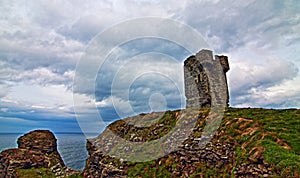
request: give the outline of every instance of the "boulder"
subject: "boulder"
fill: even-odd
[[[52,133],[48,130],[34,130],[36,131],[32,131],[20,137],[17,142],[18,144],[18,148],[36,151],[48,154],[50,154],[57,151],[57,140],[54,135],[53,133]]]

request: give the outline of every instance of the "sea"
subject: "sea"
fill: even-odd
[[[56,138],[57,138],[58,150],[63,159],[65,164],[69,167],[75,170],[83,170],[88,154],[86,148],[86,136],[81,133],[59,133],[55,134]],[[25,134],[22,133],[20,134],[11,133],[5,134],[7,133],[0,133],[0,151],[11,148],[17,148],[17,138]]]

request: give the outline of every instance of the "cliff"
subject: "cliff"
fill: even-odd
[[[143,114],[114,122],[107,127],[105,131],[96,138],[88,140],[87,147],[90,156],[87,161],[84,171],[84,177],[299,177],[300,173],[300,132],[299,128],[300,122],[300,110],[295,109],[283,110],[261,109],[241,109],[227,108],[225,112],[220,126],[211,139],[207,137],[202,137],[203,129],[206,124],[210,110],[205,108],[198,110],[197,120],[187,139],[183,141],[178,148],[153,160],[139,161],[129,161],[122,159],[121,149],[128,150],[127,155],[130,155],[134,148],[130,147],[130,144],[118,144],[123,140],[127,140],[123,143],[147,143],[164,137],[165,135],[172,134],[172,129],[176,127],[180,121],[180,115],[183,114],[187,117],[194,115],[195,110],[175,111],[170,111],[163,113],[159,113]],[[160,150],[160,147],[149,147],[143,148],[151,151]],[[171,140],[181,139],[179,135],[174,135],[175,138],[167,138]],[[135,152],[133,156],[140,157],[139,153]],[[181,133],[185,132],[184,128],[180,128]],[[188,119],[181,122],[185,123],[189,122]],[[205,143],[205,138],[210,140]],[[157,119],[160,114],[164,115]]]
[[[81,173],[66,167],[57,149],[57,140],[54,135],[54,134],[47,130],[35,130],[24,135],[18,138],[17,142],[18,144],[18,148],[11,149],[5,150],[0,153],[0,178],[25,177],[62,177],[66,177]]]

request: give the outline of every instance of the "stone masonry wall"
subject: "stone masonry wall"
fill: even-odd
[[[215,103],[220,103],[225,102],[228,107],[229,99],[229,95],[226,76],[226,73],[229,69],[228,56],[215,56],[214,60],[212,51],[208,50],[200,50],[195,56],[191,56],[187,58],[184,62],[184,72],[185,86],[186,104],[186,108],[192,108],[211,107],[213,99],[216,99]],[[219,95],[212,96],[212,91],[213,91]],[[222,69],[219,69],[217,63],[221,64]],[[227,101],[221,101],[223,97]],[[214,77],[218,75],[219,74],[218,78]],[[221,80],[226,82],[220,82]]]

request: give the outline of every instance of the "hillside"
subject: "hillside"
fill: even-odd
[[[69,168],[65,167],[57,150],[56,138],[51,132],[38,130],[27,133],[18,139],[19,148],[6,150],[0,153],[0,177],[122,177],[229,177],[300,177],[300,109],[288,109],[280,110],[244,108],[246,109],[228,108],[224,113],[222,121],[217,131],[211,138],[201,135],[211,113],[209,109],[173,111],[168,111],[164,113],[158,113],[142,114],[114,122],[107,127],[105,131],[96,138],[87,140],[87,148],[90,155],[83,171],[74,171]],[[125,140],[129,143],[151,143],[151,141],[162,140],[168,150],[163,150],[150,144],[145,150],[150,152],[149,157],[133,151],[129,144],[121,144],[121,140]],[[116,156],[122,156],[122,150],[127,150],[128,155],[132,154],[138,161],[127,161]],[[172,144],[183,139],[184,133],[189,133],[177,149],[172,150]],[[187,127],[192,121],[196,121],[193,128]],[[167,135],[172,135],[167,139],[162,139]],[[153,155],[158,157],[152,161]],[[173,131],[176,126],[178,130]],[[149,161],[142,161],[144,158]]]
[[[131,150],[123,145],[118,145],[118,139],[122,138],[132,142],[149,142],[161,138],[172,130],[180,121],[179,117],[181,112],[187,115],[194,115],[195,110],[175,111],[168,111],[158,120],[154,120],[159,113],[143,114],[123,120],[117,121],[109,125],[105,131],[96,138],[88,141],[87,146],[90,156],[87,161],[84,173],[86,177],[174,177],[267,177],[300,177],[300,110],[294,109],[277,110],[267,109],[257,109],[247,108],[243,109],[233,108],[227,108],[224,114],[221,124],[216,133],[208,143],[204,145],[199,144],[201,141],[201,135],[209,114],[210,109],[201,109],[197,117],[197,121],[188,138],[181,145],[178,149],[171,152],[162,157],[144,162],[132,162],[114,158],[105,154],[105,150],[110,152],[110,154],[116,154],[120,148]],[[137,125],[142,125],[147,122],[151,122],[145,127],[137,127]],[[120,137],[113,138],[112,133]],[[148,147],[149,150],[160,149]],[[140,122],[142,117],[144,122]]]

